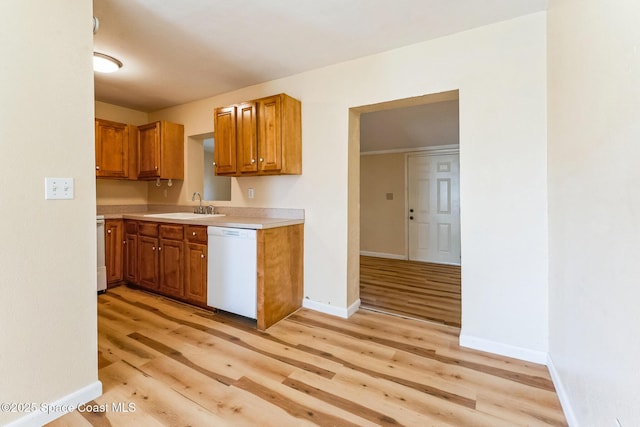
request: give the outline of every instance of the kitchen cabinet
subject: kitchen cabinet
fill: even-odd
[[[124,271],[124,279],[130,284],[193,304],[206,307],[207,287],[207,227],[203,226],[162,223],[147,221],[125,220],[124,253],[123,259]]]
[[[95,166],[97,178],[115,178],[124,179],[129,178],[133,179],[137,178],[136,165],[135,165],[137,146],[137,131],[135,127],[131,125],[95,118]]]
[[[237,171],[236,165],[237,161],[236,150],[236,106],[215,109],[214,116],[214,168],[216,175],[220,175],[235,176]]]
[[[303,250],[304,230],[302,224],[257,230],[257,329],[264,330],[292,313],[301,307],[303,296]]]
[[[161,293],[179,298],[183,297],[184,293],[184,262],[183,225],[160,224],[160,237],[158,249],[159,263],[159,288]]]
[[[236,120],[236,139],[237,161],[237,169],[238,175],[249,174],[254,173],[258,171],[257,119],[256,115],[257,107],[255,102],[239,104],[236,108],[237,115]]]
[[[119,219],[117,220],[105,220],[105,260],[107,275],[107,285],[111,286],[123,281],[123,221]]]
[[[284,174],[302,174],[301,137],[301,102],[285,94],[280,94],[247,102],[237,105],[218,108],[214,110],[214,170],[216,175],[237,176],[273,175]]]
[[[217,285],[209,274],[209,260],[213,255],[228,263],[230,255],[224,250],[216,255],[210,253],[208,226],[126,219],[128,220],[105,220],[105,230],[112,230],[113,237],[124,241],[120,246],[120,256],[114,251],[114,260],[120,258],[120,273],[128,283],[150,291],[203,307],[207,307],[208,288]],[[286,226],[255,230],[254,256],[243,258],[245,265],[250,257],[255,278],[254,289],[257,329],[264,330],[295,311],[301,306],[303,297],[303,246],[304,234],[303,223]],[[111,263],[107,257],[108,268]]]
[[[137,135],[138,149],[137,153],[138,167],[138,179],[184,179],[184,125],[163,121],[158,121],[137,127]]]
[[[123,271],[124,279],[128,282],[136,284],[138,283],[137,259],[138,237],[137,235],[138,231],[138,225],[137,221],[129,220],[124,220],[124,229],[125,233],[124,242],[123,265]]]
[[[207,237],[207,227],[203,226],[185,226],[186,247],[185,262],[185,276],[184,297],[191,302],[202,306],[206,306],[207,296],[207,258],[208,254]]]
[[[257,101],[258,115],[258,169],[260,174],[302,174],[301,147],[301,106],[299,101],[280,93],[280,95],[264,98]]]
[[[138,222],[138,242],[137,271],[138,285],[146,289],[156,291],[159,289],[159,274],[158,239],[158,224],[149,222]]]

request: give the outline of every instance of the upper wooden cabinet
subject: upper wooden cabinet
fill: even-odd
[[[280,94],[232,106],[216,108],[214,112],[214,165],[216,175],[241,176],[291,174],[302,174],[301,137],[301,102],[285,94]]]
[[[257,107],[255,102],[250,102],[241,104],[236,107],[237,115],[236,120],[237,168],[238,175],[251,174],[255,174],[258,170],[257,119]]]
[[[214,157],[215,173],[218,175],[236,175],[236,106],[216,108],[214,115],[214,127],[215,131],[214,136],[215,140],[214,145]]]
[[[164,121],[159,121],[138,127],[138,179],[184,179],[184,125],[172,123]]]
[[[95,145],[96,177],[101,178],[120,178],[124,179],[129,178],[133,179],[137,178],[137,171],[135,162],[137,155],[137,143],[136,145],[137,132],[135,127],[131,125],[100,119],[95,119]]]

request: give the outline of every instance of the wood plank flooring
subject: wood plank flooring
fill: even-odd
[[[461,327],[461,268],[457,266],[373,257],[360,256],[360,291],[361,307],[445,324],[457,327]]]
[[[458,347],[458,328],[360,310],[347,320],[303,309],[263,332],[256,331],[254,322],[224,314],[216,314],[140,291],[119,286],[98,297],[99,378],[102,382],[104,394],[92,403],[109,407],[106,412],[73,412],[49,424],[53,426],[472,426],[565,426],[566,422],[546,367]],[[135,410],[127,412],[113,410],[113,404]]]

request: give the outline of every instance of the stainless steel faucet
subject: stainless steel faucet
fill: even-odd
[[[198,207],[194,207],[194,213],[198,214],[202,214],[204,213],[202,205],[202,200],[201,196],[199,192],[194,192],[192,196],[192,201],[195,201],[196,196],[198,197],[199,201],[199,205]]]

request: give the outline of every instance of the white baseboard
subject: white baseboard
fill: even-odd
[[[535,363],[546,365],[548,358],[546,352],[533,350],[494,341],[467,335],[462,330],[459,339],[460,346],[496,354],[514,358]]]
[[[35,411],[29,413],[25,416],[9,423],[5,427],[28,427],[46,424],[74,410],[80,405],[82,405],[102,395],[102,383],[97,381],[64,397],[54,402],[38,404]]]
[[[359,308],[361,304],[361,300],[359,298],[347,308],[347,317],[351,317]]]
[[[363,256],[367,256],[383,258],[394,259],[402,260],[406,260],[408,259],[406,255],[402,255],[386,253],[378,252],[364,251],[360,251],[360,255]]]
[[[578,427],[579,425],[572,407],[569,400],[568,395],[558,372],[556,369],[550,354],[547,359],[547,366],[559,399],[566,419],[569,427]]]
[[[343,318],[348,318],[352,315],[359,309],[360,305],[360,299],[358,299],[352,304],[346,308],[333,306],[329,304],[320,303],[306,298],[303,301],[303,307],[316,311],[335,316]]]

